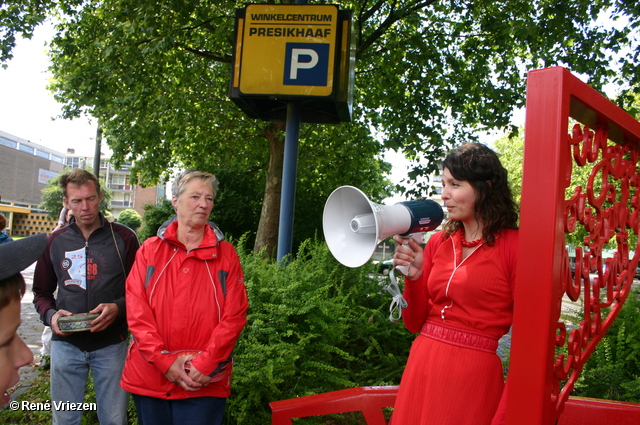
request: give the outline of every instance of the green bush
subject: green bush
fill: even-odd
[[[316,241],[307,241],[301,246],[297,256],[282,266],[262,256],[239,249],[250,305],[247,324],[236,347],[232,391],[227,413],[227,423],[247,425],[270,423],[271,415],[268,402],[360,386],[398,384],[413,336],[399,323],[393,324],[387,319],[391,296],[382,288],[382,284],[367,267],[349,269],[337,263],[324,244]],[[246,245],[240,240],[239,247]]]
[[[616,319],[589,359],[579,379],[576,383],[573,395],[630,402],[640,402],[640,295],[637,289],[630,293],[628,298]]]
[[[118,218],[118,222],[122,224],[127,226],[135,231],[141,226],[142,222],[142,218],[138,212],[132,209],[126,209],[119,214]]]
[[[176,214],[170,200],[164,200],[157,205],[147,204],[142,207],[145,211],[144,216],[144,226],[138,232],[138,236],[141,242],[143,242],[148,238],[156,235],[159,228],[163,223]]]

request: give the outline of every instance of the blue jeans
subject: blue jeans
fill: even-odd
[[[139,425],[180,425],[184,424],[195,425],[221,425],[223,421],[226,404],[226,398],[210,397],[196,397],[184,399],[162,399],[134,394],[132,394],[136,407]]]
[[[125,425],[127,421],[127,410],[129,394],[119,386],[126,354],[127,342],[123,341],[92,352],[85,352],[65,341],[53,340],[51,344],[51,369],[50,381],[53,421],[53,425],[77,425],[81,424],[82,411],[64,410],[58,410],[53,407],[57,403],[80,403],[84,402],[85,387],[90,369],[93,377],[96,396],[98,418],[101,425]]]

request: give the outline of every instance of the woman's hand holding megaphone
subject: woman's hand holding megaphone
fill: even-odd
[[[393,265],[397,267],[400,266],[398,270],[406,276],[410,280],[418,279],[423,273],[423,267],[424,260],[422,247],[411,237],[404,238],[399,235],[395,235],[393,238],[398,245],[394,254]]]

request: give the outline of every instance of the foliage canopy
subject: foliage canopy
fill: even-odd
[[[585,77],[596,90],[609,83],[620,88],[620,105],[629,106],[640,77],[637,36],[640,13],[635,2],[627,0],[579,0],[571,2],[510,0],[465,2],[412,0],[368,2],[347,0],[336,2],[341,8],[353,10],[357,45],[357,62],[354,123],[331,126],[304,124],[301,134],[297,218],[308,212],[316,214],[331,190],[342,184],[355,184],[375,199],[387,196],[392,186],[383,177],[390,167],[378,158],[386,149],[401,150],[411,162],[410,177],[396,188],[416,196],[429,191],[429,185],[414,180],[435,171],[445,152],[458,142],[478,139],[478,130],[509,129],[513,108],[524,107],[526,70],[561,65]],[[233,42],[234,11],[245,6],[242,2],[146,0],[68,0],[37,2],[22,0],[1,10],[0,23],[7,27],[0,40],[5,52],[10,51],[15,34],[27,34],[48,14],[58,14],[58,33],[51,45],[53,79],[51,86],[69,118],[86,113],[98,118],[117,161],[135,160],[134,177],[147,185],[167,176],[174,167],[192,166],[214,172],[248,173],[246,184],[264,188],[260,207],[248,207],[252,213],[261,208],[256,248],[273,245],[273,228],[277,228],[283,148],[283,124],[248,120],[227,97]]]

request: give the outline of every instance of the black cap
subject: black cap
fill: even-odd
[[[43,253],[47,245],[47,234],[40,234],[10,242],[6,242],[0,245],[0,281],[19,273],[33,263],[38,260]]]

